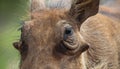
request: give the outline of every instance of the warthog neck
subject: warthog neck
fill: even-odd
[[[82,56],[84,59],[83,61],[85,62],[82,62],[87,69],[117,69],[118,65],[118,57],[116,41],[114,38],[115,32],[113,24],[111,20],[110,20],[106,17],[100,14],[96,14],[98,15],[89,18],[85,21],[81,28],[81,34],[84,39],[89,46],[89,49],[85,52],[82,54]]]
[[[84,69],[118,69],[118,62],[119,61],[115,60],[119,58],[117,56],[112,54],[112,52],[110,53],[105,54],[102,52],[98,54],[98,52],[96,51],[92,51],[88,50],[88,51],[82,54],[82,56],[81,60],[82,58],[81,62],[83,67],[81,68]],[[107,56],[107,55],[113,55],[108,57]],[[103,54],[102,55],[102,53],[103,53]],[[96,55],[93,55],[94,54]]]

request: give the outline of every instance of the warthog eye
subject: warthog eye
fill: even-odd
[[[63,36],[64,40],[65,40],[71,36],[72,36],[74,32],[72,26],[71,26],[67,24],[65,25],[64,36],[63,34],[64,38]]]
[[[67,27],[65,30],[65,35],[72,35],[73,33],[73,31],[71,27]]]
[[[67,50],[72,51],[77,49],[79,45],[78,44],[78,43],[75,32],[73,28],[70,24],[64,24],[64,31],[63,35],[63,39],[62,43],[63,41],[63,45]]]
[[[76,25],[75,27],[72,23],[65,20],[62,20],[58,22],[56,26],[56,29],[57,33],[55,33],[61,37],[57,39],[61,39],[59,46],[56,47],[58,47],[57,50],[58,51],[59,51],[65,54],[71,54],[69,55],[76,53],[79,49],[80,45],[79,47],[79,38],[77,38],[78,36],[77,37],[78,34],[76,28],[77,30]]]

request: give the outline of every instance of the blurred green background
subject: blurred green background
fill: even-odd
[[[29,5],[29,0],[0,0],[0,69],[18,69],[20,60],[20,56],[18,51],[12,46],[12,43],[16,41],[19,41],[20,33],[19,29],[21,26],[24,19],[25,21],[28,17]]]

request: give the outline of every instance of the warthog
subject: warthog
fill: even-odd
[[[99,4],[99,0],[49,0],[32,0],[31,3],[31,19],[28,21],[26,21],[21,30],[21,38],[19,42],[14,42],[14,47],[20,51],[21,56],[21,60],[20,69],[120,69],[119,64],[120,63],[119,58],[120,50],[119,52],[120,46],[120,23],[119,23],[106,15],[99,13],[98,12]]]

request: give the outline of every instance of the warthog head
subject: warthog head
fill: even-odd
[[[21,30],[22,34],[21,33],[21,38],[19,42],[14,43],[15,48],[16,48],[20,51],[21,57],[21,62],[20,69],[82,69],[81,58],[81,53],[82,53],[88,49],[89,47],[84,41],[84,40],[81,35],[80,31],[80,27],[83,22],[84,21],[89,17],[96,14],[98,12],[99,0],[57,0],[36,0],[32,0],[31,3],[31,18],[29,21],[25,21],[25,23]]]

